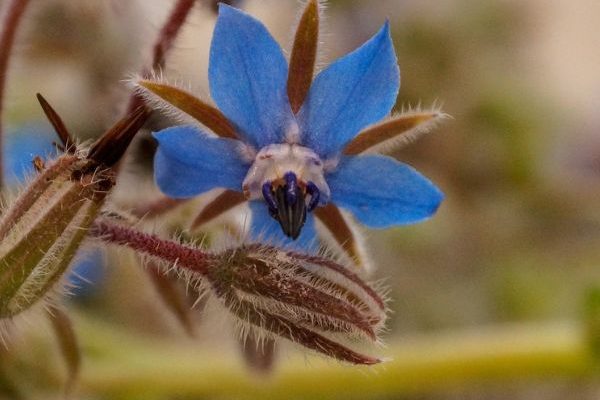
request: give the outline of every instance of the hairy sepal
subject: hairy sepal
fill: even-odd
[[[89,160],[71,155],[64,155],[55,160],[47,169],[43,170],[6,210],[0,224],[0,232],[2,239],[0,246],[0,318],[10,318],[28,309],[41,300],[49,296],[65,273],[85,237],[88,229],[100,211],[107,193],[114,182],[113,173],[109,170],[95,170],[84,173],[80,172],[88,170]]]
[[[431,111],[410,110],[403,112],[371,126],[359,133],[344,149],[344,154],[348,155],[352,155],[376,153],[389,153],[398,150],[415,142],[420,138],[429,133],[439,125],[444,120],[449,118],[449,115],[435,109]]]
[[[387,309],[383,298],[376,291],[345,267],[323,257],[291,252],[276,247],[260,244],[246,245],[211,253],[192,245],[161,238],[103,218],[94,224],[92,234],[104,242],[125,246],[153,258],[164,271],[175,274],[200,293],[208,293],[224,307],[242,329],[242,333],[251,333],[255,338],[286,339],[296,344],[342,361],[358,364],[375,364],[378,359],[354,351],[348,343],[378,343],[378,335],[385,321]]]

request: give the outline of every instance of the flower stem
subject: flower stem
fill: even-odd
[[[0,189],[2,189],[4,172],[3,169],[3,119],[2,120],[4,97],[10,55],[14,42],[15,35],[18,27],[29,1],[30,0],[13,0],[8,7],[8,11],[5,19],[2,25],[0,36]]]
[[[152,256],[156,257],[165,262],[175,263],[189,271],[203,275],[207,275],[207,263],[211,256],[195,248],[183,245],[177,242],[160,238],[157,236],[139,231],[125,226],[112,223],[105,220],[97,220],[93,225],[90,234],[107,243],[128,247],[136,251]]]
[[[143,69],[142,76],[148,76],[150,72],[158,70],[164,67],[166,54],[173,44],[175,39],[180,31],[196,0],[178,0],[167,20],[160,31],[158,38],[153,47],[153,56],[151,68]],[[145,104],[144,99],[137,94],[133,94],[130,99],[128,109],[129,113],[138,107]]]
[[[153,63],[152,67],[156,69],[164,67],[166,53],[171,47],[178,33],[186,19],[196,0],[179,0],[168,19],[166,23],[162,28],[159,35],[159,39],[154,46],[153,53]]]

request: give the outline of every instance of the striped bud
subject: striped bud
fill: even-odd
[[[27,309],[47,294],[53,288],[65,271],[85,236],[87,230],[99,212],[107,193],[114,181],[113,173],[109,170],[99,171],[95,174],[82,174],[81,170],[87,165],[87,160],[71,155],[63,155],[39,174],[31,184],[5,213],[0,223],[0,317],[4,318],[13,316]]]
[[[108,193],[115,183],[115,173],[112,167],[122,155],[134,134],[138,131],[148,115],[144,110],[137,110],[120,121],[104,135],[87,151],[76,150],[59,117],[44,99],[39,96],[42,106],[63,142],[66,152],[46,166],[38,161],[38,174],[18,197],[9,206],[0,217],[0,318],[9,318],[26,310],[51,294],[70,264],[93,222],[99,213]]]

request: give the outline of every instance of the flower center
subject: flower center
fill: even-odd
[[[330,195],[330,191],[324,177],[323,161],[310,149],[294,144],[273,144],[260,149],[243,183],[243,190],[246,197],[251,200],[263,199],[268,207],[270,215],[278,221],[285,235],[294,239],[298,237],[306,219],[306,213],[314,210],[317,206],[326,204]]]

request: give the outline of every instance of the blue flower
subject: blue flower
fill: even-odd
[[[211,95],[219,110],[214,110],[213,118],[198,117],[206,127],[215,127],[213,133],[194,125],[175,126],[154,134],[159,144],[154,163],[156,183],[165,194],[174,198],[190,198],[216,188],[224,188],[230,193],[242,193],[252,209],[251,235],[283,244],[305,247],[315,242],[314,214],[320,215],[332,225],[337,211],[333,203],[348,211],[361,223],[371,228],[383,228],[422,221],[435,213],[444,195],[428,180],[409,166],[383,155],[346,151],[351,144],[365,134],[364,130],[388,116],[395,103],[400,83],[399,69],[387,22],[369,41],[356,50],[334,62],[318,74],[307,89],[298,107],[292,107],[289,94],[290,72],[308,68],[290,68],[282,50],[260,21],[232,7],[221,4],[210,51],[209,78]],[[193,108],[202,115],[204,108],[181,103],[171,96],[171,102],[188,113]],[[224,125],[230,126],[235,133],[219,129]],[[303,29],[311,29],[311,24],[300,22]],[[150,91],[161,95],[156,87]]]

